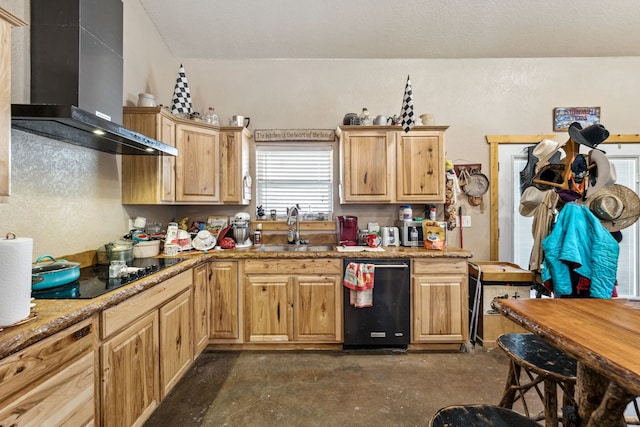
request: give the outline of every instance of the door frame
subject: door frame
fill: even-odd
[[[499,261],[499,218],[498,220],[499,170],[499,144],[535,144],[544,139],[552,139],[556,137],[556,134],[528,134],[524,135],[486,135],[485,137],[487,142],[490,146],[490,177],[489,175],[490,186],[490,261]],[[640,143],[640,134],[611,134],[602,144],[615,144]]]

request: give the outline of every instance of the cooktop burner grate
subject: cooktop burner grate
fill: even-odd
[[[157,272],[182,262],[185,258],[142,258],[135,259],[128,265],[129,269],[129,273],[121,278],[113,279],[109,278],[109,265],[96,265],[83,268],[80,269],[80,276],[78,280],[62,286],[36,291],[32,291],[32,297],[36,299],[90,299],[114,290],[123,286],[134,282],[146,276]]]

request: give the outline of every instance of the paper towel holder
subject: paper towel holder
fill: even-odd
[[[16,239],[16,234],[13,232],[8,232],[5,237],[5,240],[12,240]]]

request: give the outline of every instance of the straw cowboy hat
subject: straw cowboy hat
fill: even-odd
[[[609,133],[603,125],[599,124],[593,124],[583,129],[579,122],[573,122],[570,126],[568,130],[571,139],[578,143],[589,147],[594,148],[609,137]]]
[[[587,198],[596,192],[605,187],[612,185],[616,182],[617,178],[616,170],[614,165],[605,154],[602,150],[594,149],[589,152],[589,178],[587,192],[584,198]]]
[[[520,215],[527,217],[533,216],[537,207],[543,202],[545,196],[549,190],[543,191],[534,186],[530,186],[525,189],[520,198],[519,211]]]
[[[594,215],[598,218],[605,228],[611,232],[615,232],[631,226],[637,221],[640,216],[640,197],[631,189],[625,186],[617,184],[607,186],[592,194],[585,204]]]

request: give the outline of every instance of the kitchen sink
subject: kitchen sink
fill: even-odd
[[[310,252],[329,251],[333,251],[336,247],[333,245],[308,245],[304,244],[300,245],[291,245],[287,244],[283,245],[277,244],[270,245],[261,245],[256,251],[275,252],[279,251],[296,252]]]

